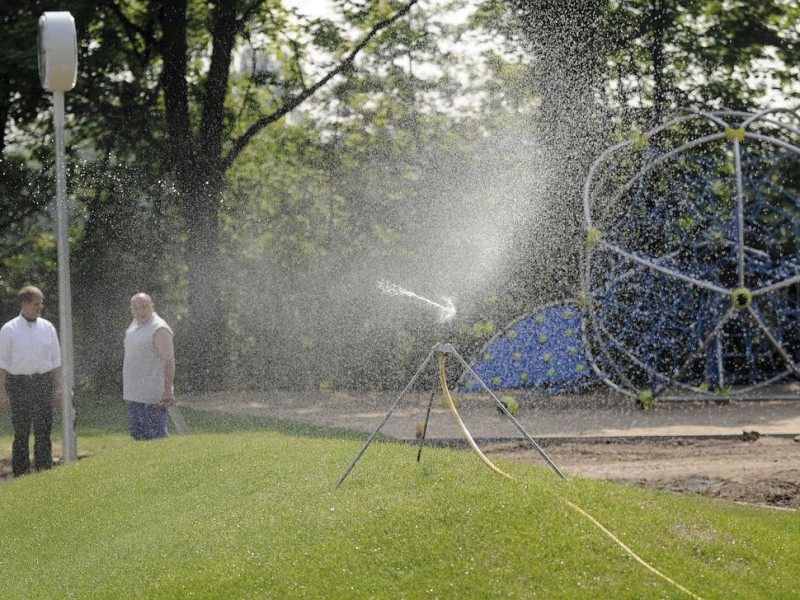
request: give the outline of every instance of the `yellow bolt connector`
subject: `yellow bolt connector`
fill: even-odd
[[[602,231],[598,229],[593,227],[588,227],[586,235],[586,246],[594,248],[599,243],[603,236]]]
[[[741,287],[733,290],[731,294],[731,301],[734,308],[741,310],[748,308],[752,302],[752,292],[747,288]]]
[[[742,141],[745,139],[745,130],[742,126],[741,128],[726,128],[726,138],[731,141],[735,140]]]

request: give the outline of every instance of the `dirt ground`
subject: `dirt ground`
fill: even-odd
[[[609,480],[626,484],[646,486],[674,492],[694,493],[733,501],[791,509],[800,509],[800,443],[791,437],[765,436],[744,432],[740,435],[728,438],[701,438],[685,437],[612,439],[547,443],[540,444],[551,459],[567,476]],[[492,456],[536,462],[543,460],[538,452],[527,444],[517,443],[493,444],[485,449]]]
[[[721,404],[696,402],[674,403],[643,411],[626,399],[612,396],[535,399],[522,399],[515,419],[567,477],[584,477],[652,487],[679,493],[694,493],[727,500],[794,510],[800,508],[800,393],[795,400],[735,402]],[[305,397],[292,394],[222,394],[194,398],[184,403],[194,408],[270,416],[324,426],[354,429],[371,433],[380,426],[380,432],[402,440],[414,441],[431,405],[426,434],[426,441],[467,446],[451,412],[440,401],[422,393],[394,398],[386,394],[355,396],[339,394]],[[460,402],[458,412],[477,443],[487,455],[546,464],[543,458],[520,430],[485,397]]]

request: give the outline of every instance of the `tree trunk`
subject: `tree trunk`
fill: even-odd
[[[651,50],[654,86],[653,92],[654,112],[652,124],[660,123],[665,111],[667,91],[665,68],[665,35],[669,17],[668,10],[663,0],[657,0],[651,4],[649,11],[649,27],[652,31]]]
[[[192,129],[186,80],[188,49],[186,41],[187,15],[187,0],[166,0],[162,6],[164,33],[164,89],[169,139],[167,160],[180,192],[182,210],[187,229],[186,253],[188,286],[188,313],[184,340],[178,340],[178,347],[185,359],[186,380],[193,389],[208,391],[221,389],[224,385],[228,357],[220,283],[219,216],[220,197],[223,189],[222,143],[224,112],[224,100],[235,33],[236,0],[223,0],[216,5],[213,14],[213,49],[203,102],[201,123],[197,133]]]
[[[227,339],[220,288],[219,218],[218,212],[220,188],[219,176],[213,178],[218,181],[209,181],[208,173],[195,172],[195,185],[190,185],[182,192],[184,213],[187,226],[186,256],[188,271],[188,321],[183,345],[188,373],[186,379],[192,389],[204,391],[223,389],[228,362]]]
[[[228,365],[227,336],[220,284],[219,214],[226,170],[256,133],[300,104],[347,67],[372,38],[406,14],[418,1],[411,0],[391,17],[377,23],[336,66],[314,84],[286,101],[282,107],[252,124],[242,136],[233,141],[227,155],[223,156],[223,142],[230,129],[226,124],[225,104],[231,60],[237,33],[246,21],[266,0],[256,0],[246,3],[235,0],[219,0],[213,4],[211,29],[212,45],[209,67],[202,91],[199,126],[196,132],[192,125],[187,78],[188,55],[187,34],[187,0],[164,0],[161,4],[163,39],[162,49],[164,61],[163,82],[168,137],[165,153],[166,164],[174,176],[181,198],[181,206],[187,227],[188,309],[185,344],[178,340],[179,350],[183,349],[188,370],[187,379],[196,390],[215,390],[224,387]]]

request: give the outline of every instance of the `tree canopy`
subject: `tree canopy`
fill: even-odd
[[[52,195],[48,100],[39,88],[35,52],[36,20],[44,10],[69,10],[75,17],[80,45],[78,86],[67,94],[78,364],[88,385],[114,387],[119,354],[110,351],[127,316],[127,298],[136,291],[149,291],[176,327],[186,386],[203,389],[264,384],[315,387],[322,381],[364,386],[370,356],[382,356],[380,381],[401,378],[412,337],[426,335],[403,318],[379,314],[380,301],[356,302],[385,271],[413,278],[423,271],[444,287],[459,287],[470,314],[455,326],[467,345],[477,343],[473,323],[511,318],[520,307],[571,291],[578,226],[575,206],[586,166],[615,132],[655,122],[668,112],[685,105],[747,109],[793,94],[800,50],[797,7],[788,2],[722,2],[709,0],[521,1],[334,0],[332,15],[308,14],[279,0],[181,0],[26,2],[10,0],[0,8],[6,34],[0,42],[0,115],[3,119],[0,229],[7,310],[16,302],[11,291],[26,282],[54,282],[55,250],[47,206]],[[324,322],[316,316],[335,309],[338,317]],[[541,279],[565,282],[542,290]],[[452,49],[469,41],[470,55]]]

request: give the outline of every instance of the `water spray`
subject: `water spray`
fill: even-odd
[[[444,304],[441,304],[410,291],[396,284],[383,280],[378,283],[379,289],[385,294],[392,296],[406,296],[424,302],[431,306],[436,307],[439,311],[439,322],[443,323],[448,321],[454,317],[457,311],[451,299],[446,297],[442,297]]]

